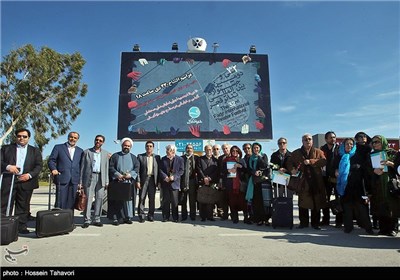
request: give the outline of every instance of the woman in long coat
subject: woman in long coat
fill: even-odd
[[[302,178],[301,190],[298,194],[299,198],[298,202],[299,204],[299,214],[300,224],[297,228],[304,228],[309,226],[309,213],[308,209],[311,209],[311,226],[315,229],[320,230],[319,224],[320,220],[320,209],[327,207],[328,205],[326,197],[326,192],[322,175],[322,167],[326,165],[326,159],[322,150],[313,147],[312,135],[307,133],[302,136],[302,147],[294,151],[288,161],[288,167],[292,175],[293,175],[300,171]]]

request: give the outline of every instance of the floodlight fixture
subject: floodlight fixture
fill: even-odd
[[[172,45],[172,50],[178,52],[179,48],[178,47],[178,43],[174,42]]]
[[[140,52],[140,48],[139,44],[134,44],[133,49],[131,49],[135,52]]]
[[[219,48],[219,44],[215,42],[214,42],[212,46],[213,48],[213,52],[216,53],[217,51],[218,46]]]
[[[249,51],[249,53],[256,53],[256,46],[255,45],[251,45]]]

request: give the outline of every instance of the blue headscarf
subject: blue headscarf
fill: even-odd
[[[336,190],[340,196],[343,196],[347,185],[348,177],[350,169],[350,158],[353,157],[356,151],[356,146],[353,140],[354,147],[349,151],[351,152],[347,153],[345,151],[345,146],[346,142],[351,138],[346,138],[340,146],[339,149],[339,155],[342,156],[339,165],[339,174],[337,180]]]

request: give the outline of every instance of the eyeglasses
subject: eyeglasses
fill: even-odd
[[[24,138],[25,139],[29,137],[26,135],[17,135],[17,138]]]
[[[284,144],[286,144],[286,142],[278,142],[279,145]]]
[[[374,140],[376,141],[372,141],[372,144],[380,144],[382,143],[378,140]]]
[[[101,139],[95,139],[95,142],[101,142],[102,144],[103,140]]]

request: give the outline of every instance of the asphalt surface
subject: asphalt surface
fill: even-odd
[[[187,221],[179,223],[161,222],[161,212],[157,210],[154,222],[139,223],[136,215],[133,224],[112,225],[106,217],[102,217],[103,227],[91,226],[85,229],[81,228],[83,217],[79,211],[75,211],[76,230],[68,234],[43,238],[37,238],[34,231],[35,221],[29,222],[28,226],[32,233],[25,235],[21,235],[17,241],[5,246],[1,246],[2,256],[1,261],[3,277],[6,273],[19,272],[18,268],[45,268],[48,274],[51,267],[200,267],[400,267],[400,237],[374,236],[365,235],[364,230],[355,226],[353,233],[345,234],[342,229],[334,228],[334,218],[331,214],[331,226],[325,226],[319,231],[311,228],[299,229],[294,228],[298,225],[297,197],[295,196],[294,220],[295,226],[292,230],[287,228],[278,228],[274,229],[270,226],[245,225],[241,216],[239,224],[233,224],[231,220],[222,221],[218,218],[214,221],[201,222],[198,216],[196,221]],[[48,197],[48,188],[42,187],[34,191],[31,203],[31,211],[34,216],[37,211],[47,209]],[[158,191],[155,206],[159,206]]]

